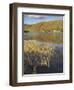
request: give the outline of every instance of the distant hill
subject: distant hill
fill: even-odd
[[[63,21],[61,20],[57,20],[53,21],[42,22],[35,24],[27,25],[26,23],[24,26],[24,32],[36,31],[45,32],[49,32],[54,30],[57,31],[61,31],[62,33],[63,29]]]

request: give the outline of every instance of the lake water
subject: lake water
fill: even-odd
[[[29,33],[24,33],[24,39],[27,40],[38,40],[42,41],[40,40],[47,41],[49,42],[49,41],[57,43],[56,42],[56,41],[60,43],[64,42],[63,41],[63,32],[27,32]]]
[[[54,50],[53,54],[50,58],[50,67],[42,66],[38,66],[36,69],[36,73],[59,73],[63,72],[63,32],[53,32],[55,33],[51,32],[30,32],[28,33],[24,33],[24,46],[26,42],[26,41],[34,43],[41,46],[46,45],[44,46],[49,46],[49,48],[54,48]],[[24,59],[27,60],[25,59],[29,60],[26,58],[29,58],[31,62],[32,60],[33,62],[31,63],[35,62],[36,65],[37,61],[36,63],[35,58],[40,58],[40,56],[37,56],[38,54],[41,55],[38,53],[39,54],[33,53],[33,56],[31,52],[31,55],[29,52],[28,57],[27,57],[26,56],[26,52],[24,55]],[[33,72],[33,66],[35,65],[31,66],[30,64],[30,69],[29,66],[28,67],[25,63],[25,68],[26,70],[24,72],[26,74],[32,74]],[[44,57],[44,53],[43,56],[41,57]],[[49,54],[47,57],[50,56]],[[28,68],[29,68],[29,70],[27,70]],[[30,73],[29,71],[30,70]]]

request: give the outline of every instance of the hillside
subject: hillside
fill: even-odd
[[[41,22],[36,24],[26,25],[28,24],[24,25],[24,30],[25,32],[36,31],[44,32],[56,30],[56,31],[60,30],[58,31],[63,31],[63,21],[61,20],[55,20],[57,21],[53,21]]]

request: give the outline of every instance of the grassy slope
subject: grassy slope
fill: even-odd
[[[24,31],[36,31],[45,32],[54,30],[59,31],[57,30],[62,31],[63,31],[63,21],[61,20],[55,20],[57,21],[53,21],[41,22],[36,24],[28,25],[24,25]]]

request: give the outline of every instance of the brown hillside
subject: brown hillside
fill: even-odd
[[[56,20],[58,21],[53,21],[43,22],[35,24],[29,25],[24,25],[24,31],[45,31],[43,32],[55,30],[63,31],[63,21],[61,20]]]

